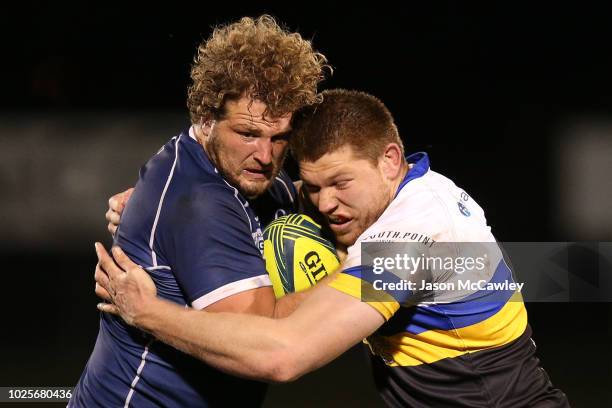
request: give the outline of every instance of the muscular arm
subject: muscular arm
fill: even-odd
[[[269,286],[250,290],[233,295],[220,300],[202,309],[208,312],[218,312],[245,313],[275,318],[280,318],[288,316],[310,295],[311,290],[291,294],[278,299],[275,298],[272,288]]]
[[[277,300],[275,298],[273,291],[271,287],[263,287],[245,291],[222,299],[206,307],[204,310],[212,312],[224,312],[246,313],[278,318],[287,316],[292,313],[303,300],[307,297],[310,292],[306,291],[289,295]],[[114,235],[120,222],[120,217],[130,197],[135,188],[130,188],[125,191],[116,194],[109,198],[109,208],[106,214],[106,218],[108,222],[108,228],[112,235]],[[107,292],[100,286],[96,284],[96,294],[107,301],[110,298]]]
[[[290,381],[329,362],[373,332],[384,322],[383,317],[369,305],[321,283],[312,289],[311,293],[295,312],[286,318],[274,319],[266,317],[231,313],[212,313],[189,310],[155,297],[154,292],[145,290],[148,275],[118,251],[114,252],[115,257],[125,272],[115,264],[102,248],[98,253],[102,267],[110,278],[111,292],[115,292],[113,300],[116,305],[102,305],[101,310],[120,314],[127,322],[150,332],[163,341],[212,365],[231,374],[271,381]]]
[[[368,305],[325,285],[321,285],[314,290],[312,296],[289,317],[276,320],[264,317],[225,313],[206,313],[185,309],[159,299],[153,299],[146,313],[134,323],[166,343],[231,374],[273,381],[290,381],[331,361],[372,332],[384,322],[382,316]]]

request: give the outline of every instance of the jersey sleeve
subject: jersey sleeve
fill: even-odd
[[[197,188],[197,190],[178,198],[176,203],[169,205],[164,219],[168,220],[162,227],[164,232],[158,235],[164,239],[160,242],[178,283],[186,298],[194,308],[201,309],[226,297],[251,289],[271,285],[261,253],[256,245],[251,223],[256,221],[250,219],[244,204],[229,190],[220,184]]]
[[[376,290],[372,282],[367,279],[367,267],[360,264],[360,243],[350,246],[347,257],[343,264],[343,270],[336,274],[334,278],[330,283],[330,286],[344,293],[361,300],[367,303],[381,314],[385,320],[389,320],[400,307],[400,302],[390,294],[384,291]]]

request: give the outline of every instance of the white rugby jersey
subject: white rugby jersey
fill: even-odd
[[[376,222],[363,232],[349,249],[342,271],[330,286],[367,302],[389,320],[397,313],[410,316],[401,327],[394,327],[394,334],[409,333],[413,335],[424,335],[431,330],[449,330],[454,332],[448,337],[450,348],[458,341],[465,342],[459,331],[494,317],[515,321],[518,325],[510,324],[507,331],[500,331],[488,339],[488,346],[500,345],[515,338],[524,331],[527,318],[514,320],[516,316],[525,314],[522,301],[516,296],[509,302],[516,291],[516,287],[486,286],[505,283],[515,285],[510,269],[507,265],[486,221],[483,209],[464,191],[447,178],[429,169],[429,160],[426,153],[417,153],[406,157],[411,166],[399,187],[395,197]],[[407,361],[398,355],[391,360],[401,365]],[[472,259],[469,269],[464,266],[467,259]],[[399,263],[405,254],[409,262]],[[389,327],[386,323],[380,328],[383,332]],[[418,359],[409,359],[412,366]],[[509,313],[498,314],[505,309]]]
[[[462,189],[456,186],[453,181],[429,168],[429,161],[426,153],[417,153],[407,157],[411,167],[399,186],[395,197],[376,222],[363,232],[349,249],[342,272],[369,281],[376,278],[396,280],[392,275],[377,276],[362,269],[362,265],[371,265],[371,259],[374,254],[361,254],[364,249],[373,248],[378,257],[390,257],[400,251],[415,259],[422,258],[420,266],[411,275],[409,271],[395,270],[391,271],[400,278],[413,279],[419,288],[423,279],[432,283],[451,282],[458,286],[458,279],[490,280],[499,264],[503,259],[490,228],[487,224],[483,209]],[[455,273],[435,262],[433,258],[453,262],[458,259],[479,258],[479,254],[482,258],[483,268],[470,268],[469,274]],[[438,301],[447,302],[457,300],[474,292],[474,290],[461,290],[456,286],[455,290],[432,291],[425,296],[421,293],[416,300]],[[395,246],[388,243],[414,243],[413,245]],[[407,301],[410,294],[400,294],[402,300]],[[419,303],[412,299],[411,304]],[[371,243],[380,243],[374,247]]]
[[[552,406],[568,406],[566,396],[552,385],[536,356],[524,304],[508,267],[486,221],[482,208],[464,191],[447,178],[431,170],[426,153],[417,153],[407,157],[411,167],[398,189],[394,199],[375,223],[370,226],[350,248],[342,270],[330,284],[334,288],[365,301],[383,315],[386,322],[366,340],[374,355],[372,366],[376,383],[383,398],[388,406],[416,406],[499,407],[533,406],[543,401],[550,401]],[[449,267],[444,263],[427,263],[432,259],[451,260]],[[476,286],[460,287],[466,283],[477,282]],[[477,260],[468,269],[467,259]],[[424,282],[431,287],[418,288]],[[416,289],[406,285],[416,283]]]

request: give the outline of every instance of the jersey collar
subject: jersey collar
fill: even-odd
[[[412,166],[408,171],[404,178],[400,184],[396,192],[395,197],[397,196],[404,186],[408,184],[409,182],[422,176],[429,170],[430,162],[427,153],[423,152],[419,152],[406,156],[406,161],[410,164],[412,164]]]
[[[195,143],[197,146],[198,155],[203,159],[203,164],[205,168],[209,171],[213,172],[220,177],[224,179],[219,172],[208,155],[208,154],[196,137],[195,132],[193,124],[189,129],[181,133],[184,135],[186,143]]]

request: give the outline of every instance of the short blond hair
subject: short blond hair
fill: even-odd
[[[319,104],[307,107],[296,113],[293,120],[293,134],[290,142],[293,155],[299,161],[316,161],[324,155],[344,146],[350,146],[358,157],[365,158],[376,164],[389,143],[397,143],[403,153],[403,144],[391,113],[381,100],[372,95],[363,92],[340,89],[322,91],[323,101]]]

